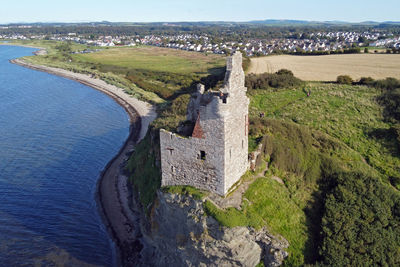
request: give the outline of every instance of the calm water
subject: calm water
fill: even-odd
[[[54,264],[69,264],[73,266],[83,266],[87,264],[109,266],[114,264],[113,246],[101,222],[94,199],[97,180],[100,172],[111,158],[117,153],[129,133],[129,118],[123,109],[107,96],[93,89],[70,80],[28,69],[9,63],[9,59],[30,55],[35,49],[7,46],[0,46],[0,266],[31,266],[37,264],[41,266],[54,266]]]

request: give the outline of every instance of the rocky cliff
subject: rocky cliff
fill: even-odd
[[[287,255],[284,249],[288,248],[288,242],[270,235],[265,229],[257,230],[245,227],[226,228],[220,226],[217,221],[205,214],[202,200],[197,200],[189,196],[165,193],[158,191],[157,198],[149,218],[142,216],[140,224],[140,240],[143,246],[141,250],[128,265],[145,266],[254,266],[261,262],[266,266],[279,266]]]

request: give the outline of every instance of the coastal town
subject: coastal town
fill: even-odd
[[[171,35],[136,35],[132,36],[126,35],[100,35],[96,37],[79,34],[72,32],[67,34],[39,35],[31,35],[21,34],[16,31],[12,34],[0,34],[0,40],[50,40],[72,42],[83,44],[95,47],[103,47],[147,45],[205,53],[224,54],[230,54],[235,51],[242,51],[249,57],[283,53],[292,54],[318,54],[339,53],[348,49],[359,47],[368,47],[384,49],[390,53],[399,53],[400,49],[400,37],[389,32],[367,31],[366,32],[344,31],[305,33],[298,34],[285,38],[273,38],[269,39],[251,38],[244,40],[234,40],[224,41],[223,39],[207,34],[200,35],[191,33]],[[81,53],[95,52],[96,50],[91,50],[81,51]]]

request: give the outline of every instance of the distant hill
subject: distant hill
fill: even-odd
[[[257,20],[240,22],[230,21],[200,21],[190,22],[186,21],[176,22],[111,22],[107,21],[93,22],[77,22],[73,23],[57,22],[47,22],[23,23],[25,22],[18,23],[2,24],[1,26],[12,26],[16,27],[21,26],[51,27],[72,26],[136,26],[145,25],[164,26],[179,27],[196,26],[200,27],[211,26],[223,26],[252,25],[257,26],[261,25],[278,27],[281,26],[358,26],[369,26],[367,25],[376,26],[400,26],[400,21],[387,21],[381,22],[371,21],[357,22],[335,21],[310,21],[304,20],[274,19],[268,19],[264,20]]]

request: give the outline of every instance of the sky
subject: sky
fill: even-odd
[[[201,0],[1,0],[0,15],[0,23],[37,22],[83,22],[100,21],[123,22],[167,22],[190,21],[243,21],[273,19],[287,19],[317,21],[330,21],[334,20],[351,22],[374,21],[400,21],[400,6],[397,0],[386,0],[381,2],[374,0],[338,0],[332,1],[314,0]]]

